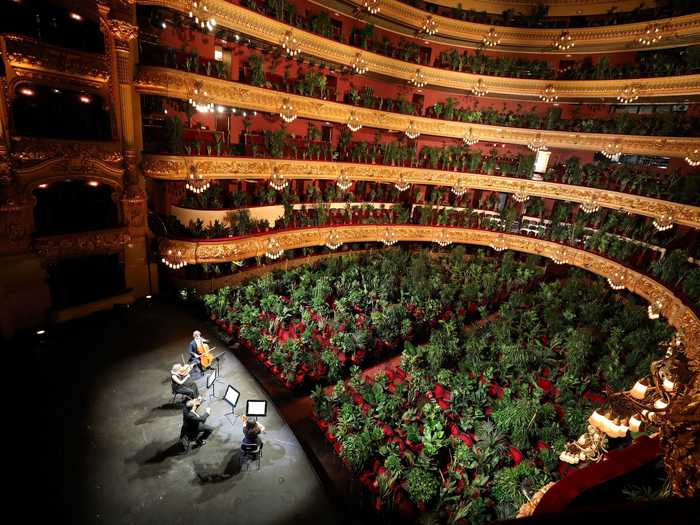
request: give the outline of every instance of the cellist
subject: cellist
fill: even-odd
[[[188,362],[195,364],[201,373],[206,368],[208,368],[208,364],[204,365],[203,366],[202,359],[203,354],[208,354],[210,350],[206,344],[207,340],[202,337],[200,331],[197,330],[193,332],[193,339],[189,346],[189,358]]]

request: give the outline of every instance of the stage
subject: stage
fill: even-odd
[[[68,324],[47,332],[47,340],[32,347],[39,388],[31,386],[30,400],[39,413],[30,420],[26,443],[30,463],[23,473],[34,494],[23,494],[23,500],[36,502],[29,510],[63,523],[152,524],[281,524],[304,523],[334,524],[338,522],[334,508],[301,446],[261,387],[223,343],[215,338],[210,323],[196,319],[174,305],[157,302],[149,307],[139,304],[119,314],[109,313]],[[218,351],[225,351],[216,392],[220,397],[229,383],[242,393],[234,417],[225,417],[231,406],[221,399],[209,401],[204,378],[197,381],[206,406],[213,408],[208,424],[217,428],[204,446],[182,456],[178,440],[182,421],[182,403],[171,405],[170,367],[186,352],[193,330],[198,328]],[[266,428],[261,470],[239,471],[239,448],[243,434],[239,415],[244,413],[246,399],[268,399],[268,416],[260,419]]]

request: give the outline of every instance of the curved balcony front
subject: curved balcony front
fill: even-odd
[[[567,263],[587,270],[604,277],[615,279],[622,273],[626,274],[625,287],[653,304],[659,304],[661,313],[682,335],[687,345],[689,358],[696,360],[700,355],[700,321],[694,312],[668,288],[646,275],[600,255],[554,242],[514,234],[465,228],[397,224],[385,225],[345,225],[297,229],[237,238],[203,241],[166,240],[162,242],[160,250],[163,257],[168,257],[169,252],[180,252],[182,260],[187,264],[216,263],[265,256],[272,242],[278,250],[282,250],[325,245],[332,230],[340,243],[380,242],[385,239],[388,231],[392,231],[393,240],[408,242],[435,242],[442,232],[449,232],[451,242],[484,246],[488,247],[497,244],[503,248],[561,260],[566,259]]]
[[[423,66],[419,68],[424,77],[426,84],[469,92],[481,79],[491,94],[538,99],[547,87],[551,85],[556,89],[560,100],[615,100],[623,89],[634,86],[640,99],[661,100],[670,97],[680,97],[690,100],[700,96],[700,75],[696,74],[670,77],[604,80],[545,80],[488,76]],[[370,52],[310,33],[233,4],[220,0],[209,2],[209,11],[219,25],[271,44],[280,45],[290,31],[296,39],[301,52],[344,66],[352,67],[359,51],[371,73],[407,82],[416,75],[416,64]],[[142,4],[171,8],[182,13],[188,13],[188,3],[183,0],[140,0]]]
[[[535,140],[541,140],[549,148],[562,148],[589,151],[601,151],[610,143],[617,143],[623,153],[683,157],[700,148],[700,138],[635,136],[595,133],[580,133],[504,127],[441,120],[376,110],[282,92],[155,66],[141,66],[136,81],[137,91],[144,94],[160,95],[186,100],[191,97],[196,82],[207,92],[213,103],[271,113],[279,113],[285,101],[292,104],[297,116],[317,120],[346,124],[353,113],[363,126],[399,131],[406,130],[412,122],[420,134],[442,137],[461,138],[471,130],[480,140],[525,145]]]

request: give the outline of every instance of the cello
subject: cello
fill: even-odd
[[[209,368],[214,359],[211,353],[216,347],[209,348],[209,347],[203,338],[201,342],[197,346],[197,351],[200,356],[200,363],[203,368]]]

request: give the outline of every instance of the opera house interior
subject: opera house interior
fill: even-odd
[[[38,523],[293,525],[629,523],[654,524],[698,523],[700,506],[700,0],[0,0],[0,331],[11,388],[6,393],[19,448],[7,445],[15,507]]]

